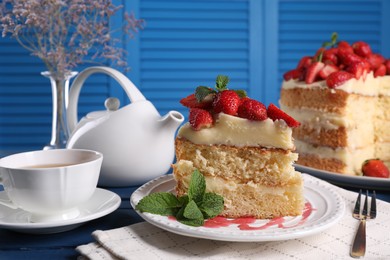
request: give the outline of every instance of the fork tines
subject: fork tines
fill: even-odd
[[[364,201],[364,203],[362,211],[361,210],[361,200],[362,190],[360,190],[355,205],[353,212],[353,215],[358,218],[364,217],[368,219],[372,219],[376,218],[376,195],[375,191],[372,192],[370,208],[370,210],[368,210],[368,200],[369,194],[367,189],[366,194]]]

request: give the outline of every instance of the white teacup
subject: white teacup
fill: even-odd
[[[103,156],[101,153],[88,150],[66,149],[60,149],[56,150],[47,150],[28,152],[16,154],[0,159],[0,184],[2,184],[9,200],[0,200],[0,204],[16,209],[16,207],[31,213],[30,222],[45,222],[58,221],[76,218],[80,213],[78,206],[90,199],[96,188],[100,172]]]

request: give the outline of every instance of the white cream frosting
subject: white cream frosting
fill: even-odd
[[[293,151],[294,147],[292,136],[292,129],[286,124],[284,120],[279,120],[273,121],[269,118],[262,121],[253,121],[221,113],[220,113],[213,127],[209,128],[205,128],[198,131],[193,130],[189,123],[187,123],[180,128],[178,134],[179,137],[183,137],[192,142],[198,144],[222,144],[231,145],[239,147],[248,146],[255,146],[271,148],[279,148]]]
[[[367,158],[371,158],[374,153],[375,147],[372,145],[359,149],[352,150],[348,147],[340,148],[333,149],[329,147],[321,146],[316,147],[307,143],[300,141],[296,140],[295,142],[297,149],[298,153],[303,154],[312,154],[322,158],[332,159],[336,159],[342,162],[346,165],[346,174],[355,175],[353,174],[361,175],[361,168],[362,164]]]
[[[384,95],[390,95],[390,76],[384,76],[375,78],[372,72],[369,72],[364,80],[362,76],[359,80],[354,78],[347,81],[343,84],[337,87],[336,89],[344,91],[348,93],[353,93],[365,95],[369,96]],[[282,88],[286,89],[299,88],[328,88],[325,80],[315,82],[307,85],[304,81],[300,81],[292,79],[284,82],[283,81]]]

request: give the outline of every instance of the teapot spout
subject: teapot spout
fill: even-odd
[[[165,129],[168,131],[173,133],[173,135],[184,120],[184,116],[179,112],[175,111],[171,111],[169,112],[159,120],[160,122],[160,127]]]

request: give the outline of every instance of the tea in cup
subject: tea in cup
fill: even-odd
[[[28,152],[11,155],[0,159],[0,185],[2,185],[9,200],[0,200],[0,204],[16,209],[18,208],[30,213],[30,222],[45,222],[58,221],[76,218],[80,213],[78,206],[88,201],[95,191],[99,177],[103,156],[101,153],[89,150],[67,149],[60,149],[56,150],[45,150]]]

